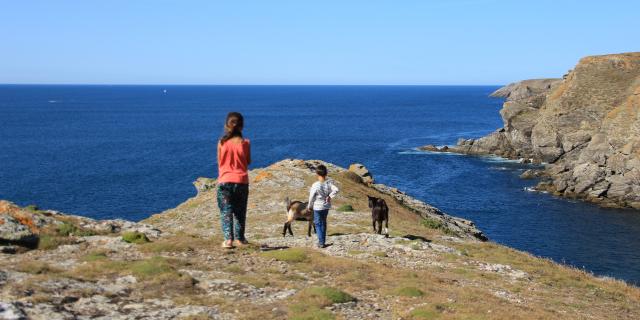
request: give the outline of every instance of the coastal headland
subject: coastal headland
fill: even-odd
[[[21,207],[7,201],[0,202],[0,319],[400,319],[640,319],[640,289],[615,279],[600,277],[488,241],[473,222],[449,215],[392,187],[375,183],[375,176],[362,165],[353,165],[350,170],[317,160],[286,159],[264,168],[251,170],[247,233],[252,244],[231,250],[222,250],[214,179],[200,178],[193,182],[198,194],[178,206],[138,222],[119,220],[96,220],[39,208],[35,206]],[[285,198],[303,200],[314,177],[313,168],[324,163],[341,191],[329,216],[328,249],[314,248],[315,237],[306,237],[306,223],[293,224],[294,237],[281,237],[282,227],[285,220]],[[373,234],[366,195],[384,198],[390,207],[390,237]]]

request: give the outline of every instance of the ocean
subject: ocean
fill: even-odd
[[[136,86],[0,85],[0,197],[23,205],[36,204],[40,207],[97,218],[120,218],[139,220],[177,205],[196,193],[191,183],[198,176],[216,177],[215,148],[227,111],[239,111],[245,115],[245,135],[252,140],[253,168],[266,166],[284,158],[322,159],[345,167],[354,162],[362,163],[370,169],[376,181],[394,186],[451,214],[473,220],[491,240],[500,243],[604,276],[612,276],[640,285],[640,213],[627,210],[603,209],[594,205],[527,191],[535,182],[517,177],[528,166],[498,158],[419,152],[415,148],[426,144],[452,145],[461,137],[473,138],[482,136],[502,126],[499,112],[503,100],[487,97],[497,86]]]

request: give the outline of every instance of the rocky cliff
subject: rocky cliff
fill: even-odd
[[[504,126],[488,136],[478,139],[461,140],[447,151],[475,154],[493,154],[514,159],[522,158],[548,164],[542,173],[543,181],[538,185],[538,189],[551,191],[558,195],[583,199],[606,206],[640,208],[640,119],[637,114],[640,107],[640,53],[625,53],[582,58],[576,67],[561,79],[529,80],[507,86],[493,93],[507,99],[500,113],[503,119]]]
[[[137,223],[121,220],[99,221],[31,207],[22,208],[6,201],[0,201],[0,303],[0,319],[370,319],[448,319],[471,318],[502,319],[632,319],[640,317],[640,290],[617,280],[601,278],[486,241],[472,222],[451,216],[392,187],[374,183],[373,175],[361,165],[352,165],[352,171],[319,161],[284,160],[268,167],[251,170],[247,234],[253,244],[231,250],[222,250],[214,179],[199,178],[194,184],[199,193],[176,207]],[[293,226],[295,236],[283,238],[281,234],[285,217],[284,198],[305,199],[308,187],[314,179],[314,167],[321,163],[326,165],[341,191],[333,206],[343,211],[330,210],[327,249],[316,249],[315,238],[305,236],[306,223],[297,222]],[[390,237],[372,233],[367,195],[385,198],[390,208]]]

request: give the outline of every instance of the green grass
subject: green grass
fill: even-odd
[[[61,223],[63,224],[58,225],[56,229],[56,233],[60,236],[62,236],[67,237],[72,235],[84,237],[82,236],[90,236],[95,235],[95,232],[85,229],[77,227],[76,225],[70,222],[66,221],[65,221]]]
[[[291,249],[277,250],[262,252],[261,254],[263,257],[275,259],[279,261],[290,262],[296,263],[301,262],[307,261],[309,258],[307,254],[303,249],[295,248],[289,248]]]
[[[31,204],[23,208],[31,212],[39,214],[47,214],[45,211],[41,210],[38,206],[34,204]]]
[[[122,235],[122,240],[128,243],[141,244],[150,242],[150,241],[144,233],[134,231],[132,232],[124,232]]]
[[[305,290],[307,295],[319,297],[327,299],[330,303],[328,304],[343,303],[355,301],[355,298],[347,293],[337,289],[330,287],[311,287]]]
[[[345,204],[340,206],[335,210],[342,212],[353,212],[354,210],[351,204]]]
[[[295,302],[289,306],[290,315],[289,319],[308,320],[324,320],[335,319],[335,316],[329,311],[323,308],[336,303],[344,303],[354,301],[356,299],[347,293],[335,288],[329,287],[311,287],[302,290],[290,301]]]
[[[410,297],[420,297],[424,295],[423,291],[417,288],[413,287],[401,287],[403,288],[398,288],[395,293],[395,294],[399,296]]]
[[[433,218],[423,218],[420,222],[421,225],[428,228],[433,229],[441,230],[443,232],[448,235],[456,235],[458,234],[454,231],[450,229],[440,220]]]
[[[412,311],[410,315],[411,315],[412,319],[420,320],[425,319],[437,319],[440,315],[440,314],[434,311],[426,309],[416,309]]]
[[[68,244],[72,243],[71,239],[67,237],[62,237],[54,235],[45,234],[41,234],[38,238],[38,243],[37,248],[41,250],[51,250],[55,249],[61,245]]]
[[[171,266],[166,259],[162,257],[158,256],[145,260],[136,261],[130,265],[130,270],[134,276],[145,279],[160,275],[162,274],[174,272],[173,268]]]
[[[100,251],[93,251],[95,252],[90,252],[90,253],[83,257],[83,260],[88,262],[95,261],[103,260],[107,259],[107,255],[106,252]]]

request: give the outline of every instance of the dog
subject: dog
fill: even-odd
[[[389,214],[389,209],[384,199],[370,196],[367,195],[368,199],[369,207],[372,211],[372,218],[373,230],[378,234],[382,234],[382,227],[383,221],[385,224],[385,237],[389,236],[388,228]],[[376,230],[376,223],[378,224]]]
[[[313,218],[314,216],[313,211],[308,209],[308,203],[299,201],[292,201],[287,197],[285,201],[286,203],[286,207],[287,221],[285,222],[282,235],[286,237],[287,230],[292,237],[293,235],[291,224],[294,221],[308,221],[308,235],[310,238],[312,227],[314,233],[316,233],[315,226],[313,222]]]

